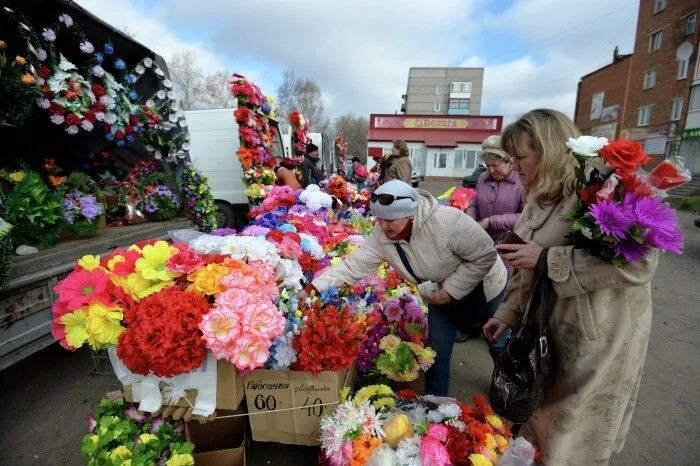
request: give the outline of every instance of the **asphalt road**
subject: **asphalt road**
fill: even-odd
[[[637,407],[625,448],[622,453],[613,458],[612,465],[700,465],[700,429],[695,417],[700,409],[700,347],[696,341],[700,328],[700,278],[700,230],[693,226],[693,215],[680,213],[680,218],[685,228],[686,246],[684,256],[663,256],[653,283],[654,314],[652,332]],[[90,375],[93,363],[87,349],[71,353],[54,345],[0,373],[0,465],[78,465],[86,463],[79,451],[86,426],[85,420],[91,409],[106,392],[120,388],[113,375]],[[474,394],[488,391],[492,367],[485,343],[476,340],[456,345],[453,357],[452,395],[466,401]],[[253,443],[249,449],[249,465],[316,465],[318,452],[315,448]],[[421,187],[439,195],[452,184],[443,182],[424,182]]]

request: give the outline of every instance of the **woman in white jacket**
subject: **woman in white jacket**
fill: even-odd
[[[440,396],[448,395],[451,355],[457,330],[445,314],[444,306],[454,300],[459,300],[468,295],[483,283],[485,298],[490,301],[499,296],[506,285],[506,270],[494,247],[492,239],[472,218],[457,209],[439,205],[432,195],[424,191],[418,191],[402,181],[394,180],[381,185],[372,196],[371,208],[378,224],[374,231],[357,251],[335,266],[328,269],[311,283],[320,292],[332,286],[354,283],[367,275],[374,274],[381,263],[386,262],[409,281],[416,282],[415,277],[438,284],[437,290],[424,296],[429,305],[429,343],[437,353],[435,364],[427,373],[426,382],[428,393]],[[404,266],[398,250],[403,252],[413,272]],[[485,320],[490,316],[474,316],[474,321]],[[502,347],[502,342],[493,342],[494,348]]]

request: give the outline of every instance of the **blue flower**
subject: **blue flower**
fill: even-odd
[[[116,145],[119,147],[125,147],[126,143],[124,140],[120,140],[118,141],[117,141]]]
[[[134,142],[134,138],[133,135],[130,134],[125,136],[126,140],[128,143],[132,143]]]
[[[135,133],[139,133],[141,130],[142,129],[138,126],[136,125],[132,127],[133,132]]]
[[[138,99],[138,95],[136,91],[135,90],[131,90],[128,94],[130,100],[135,101]]]
[[[128,74],[125,78],[125,80],[126,84],[130,85],[134,83],[134,79],[133,79],[132,75]]]
[[[269,104],[270,103],[264,102],[261,108],[264,114],[269,114],[271,110],[271,108]]]
[[[280,231],[286,233],[296,233],[297,231],[296,227],[293,225],[289,223],[285,223],[276,228]]]
[[[124,61],[122,59],[119,58],[115,61],[114,65],[117,70],[122,70],[126,69],[126,65]]]
[[[104,55],[103,54],[98,52],[94,54],[96,61],[101,64],[102,63],[104,59]]]
[[[105,43],[104,46],[104,53],[105,53],[110,55],[114,53],[114,49],[112,44],[110,43]]]
[[[106,140],[112,142],[114,139],[114,134],[112,133],[106,133],[105,136]]]

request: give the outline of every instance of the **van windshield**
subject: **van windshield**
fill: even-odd
[[[284,146],[282,141],[280,132],[278,124],[275,120],[270,119],[269,122],[270,127],[274,134],[273,141],[273,146],[272,150],[274,155],[278,161],[284,158]]]

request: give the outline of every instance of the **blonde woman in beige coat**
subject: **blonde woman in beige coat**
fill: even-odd
[[[568,138],[580,135],[571,119],[554,110],[533,110],[508,127],[503,134],[503,148],[514,156],[514,166],[525,189],[526,205],[514,231],[528,243],[524,245],[499,245],[498,249],[517,270],[508,285],[506,296],[495,316],[483,327],[486,338],[497,338],[506,328],[519,326],[531,294],[533,272],[542,248],[548,248],[548,273],[558,297],[550,321],[555,347],[555,380],[549,397],[524,426],[522,433],[530,440],[538,443],[543,452],[543,463],[550,465],[606,465],[613,452],[620,452],[623,448],[637,396],[648,343],[652,312],[650,282],[656,270],[658,253],[654,251],[642,262],[617,268],[590,255],[587,251],[567,246],[565,238],[570,225],[563,217],[576,206],[575,159],[564,144]]]

